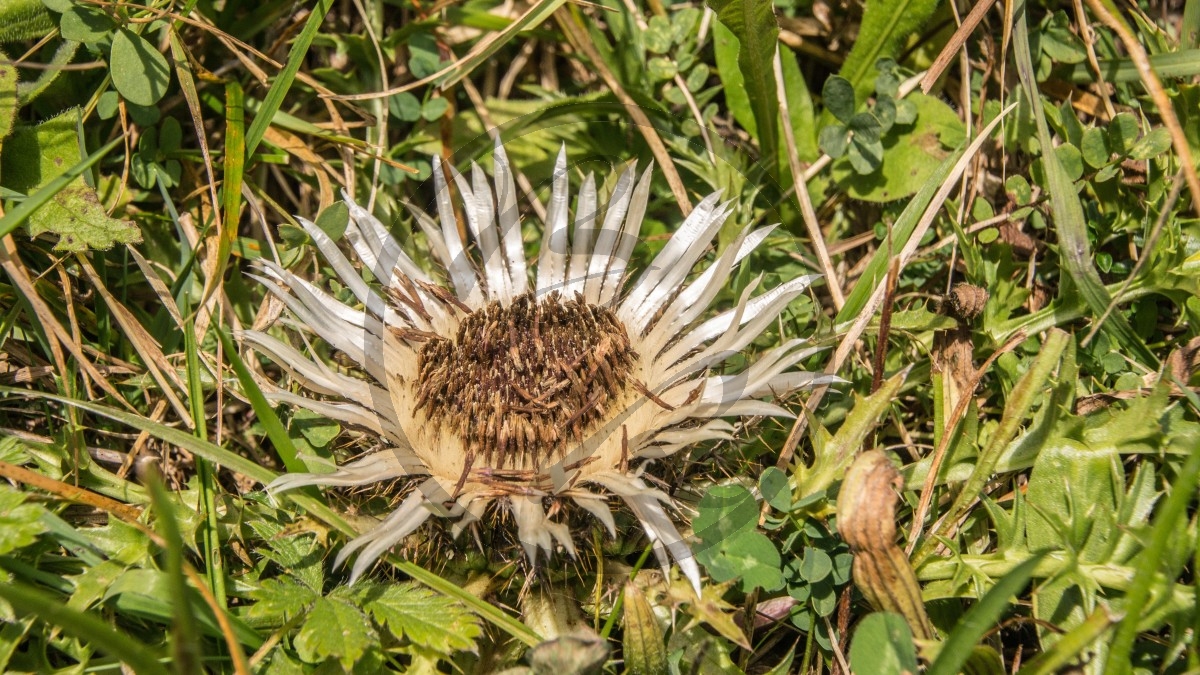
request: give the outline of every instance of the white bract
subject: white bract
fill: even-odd
[[[267,486],[272,492],[310,485],[359,486],[407,476],[427,476],[381,524],[351,541],[338,556],[339,563],[357,551],[351,581],[432,515],[453,518],[455,535],[495,504],[510,513],[531,564],[558,546],[575,555],[571,532],[546,512],[546,505],[574,503],[594,516],[616,536],[608,497],[618,496],[639,520],[664,569],[672,557],[698,591],[700,570],[667,511],[671,498],[644,482],[639,470],[647,459],[667,457],[698,442],[730,438],[735,428],[722,417],[790,415],[768,399],[835,378],[788,369],[817,350],[792,339],[764,353],[739,374],[711,374],[758,336],[817,277],[803,276],[756,295],[754,281],[732,309],[704,318],[708,308],[738,264],[762,242],[772,229],[746,230],[699,274],[692,274],[731,210],[715,193],[701,200],[645,271],[627,270],[647,206],[651,170],[636,176],[632,167],[621,175],[599,223],[595,182],[589,174],[577,198],[573,226],[569,223],[566,151],[558,156],[535,276],[527,270],[511,167],[499,142],[494,155],[495,188],[474,164],[469,180],[450,167],[477,255],[463,242],[438,158],[433,158],[437,220],[413,207],[414,216],[447,274],[449,288],[415,264],[377,219],[346,196],[351,215],[346,235],[362,265],[382,286],[370,286],[336,243],[310,221],[298,220],[358,303],[351,307],[274,263],[265,261],[257,278],[289,307],[296,328],[313,333],[357,363],[362,374],[344,374],[265,333],[248,330],[241,339],[287,371],[311,396],[266,386],[268,398],[304,408],[375,434],[384,447],[326,474],[285,474]]]

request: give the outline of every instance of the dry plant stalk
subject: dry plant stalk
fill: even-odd
[[[934,631],[925,610],[915,573],[907,557],[896,542],[896,505],[899,489],[904,484],[900,473],[881,451],[871,450],[861,454],[847,472],[838,497],[838,531],[849,546],[854,556],[852,570],[854,582],[874,608],[903,615],[918,640],[934,639]]]

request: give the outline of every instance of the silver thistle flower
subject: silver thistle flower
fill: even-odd
[[[526,265],[511,168],[499,141],[494,154],[495,189],[475,164],[469,180],[450,167],[481,262],[474,261],[462,239],[438,159],[432,158],[438,220],[413,207],[413,214],[450,280],[449,289],[416,265],[377,219],[346,196],[351,218],[346,234],[360,262],[382,285],[382,294],[368,284],[331,238],[309,221],[299,221],[361,307],[346,306],[315,285],[268,261],[257,278],[291,310],[295,326],[315,334],[358,364],[366,377],[343,374],[262,332],[246,331],[241,339],[285,369],[313,398],[268,386],[268,397],[373,432],[385,447],[326,474],[287,474],[267,486],[272,492],[310,485],[359,486],[406,476],[429,476],[383,522],[343,547],[336,563],[359,551],[351,572],[352,583],[381,555],[435,514],[455,519],[455,536],[497,502],[511,513],[530,563],[559,545],[574,556],[571,531],[544,511],[545,499],[569,500],[593,515],[615,536],[608,495],[620,497],[640,522],[665,570],[671,556],[698,591],[700,570],[667,511],[672,499],[640,478],[639,465],[703,441],[730,438],[735,428],[723,417],[790,415],[767,398],[836,379],[788,369],[817,350],[793,339],[767,351],[739,374],[708,374],[749,344],[817,277],[802,276],[755,296],[753,282],[732,309],[701,319],[737,264],[761,244],[772,229],[746,230],[691,282],[687,280],[731,210],[715,193],[703,199],[634,282],[627,268],[648,202],[651,169],[636,179],[633,167],[622,174],[598,224],[596,184],[589,174],[577,198],[573,228],[568,225],[568,183],[565,150],[558,155],[534,285]]]

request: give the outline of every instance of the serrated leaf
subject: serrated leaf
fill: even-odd
[[[45,531],[45,526],[40,520],[42,508],[33,504],[25,504],[26,495],[4,484],[0,484],[0,556],[34,543],[38,535]]]
[[[0,172],[6,188],[29,194],[44,186],[80,162],[82,155],[76,130],[80,113],[78,109],[73,109],[34,127],[18,127],[5,142],[0,160]],[[79,176],[28,217],[28,226],[32,237],[47,232],[60,236],[55,250],[82,252],[89,249],[107,249],[118,243],[133,243],[141,240],[140,230],[131,222],[110,218],[93,190]],[[29,161],[35,156],[41,161]]]
[[[372,645],[378,642],[378,637],[367,619],[360,610],[344,602],[328,598],[319,598],[313,606],[294,641],[297,652],[303,661],[320,664],[331,658],[336,658],[346,670],[351,670],[355,664]]]
[[[369,594],[370,599],[365,608],[375,620],[384,626],[398,639],[405,639],[417,646],[446,654],[471,649],[480,633],[478,619],[458,602],[411,584],[384,586],[380,592]]]
[[[268,617],[280,617],[283,622],[305,611],[306,608],[320,597],[315,591],[286,577],[264,580],[259,587],[249,594],[259,601],[248,609],[248,615],[255,618]]]
[[[157,103],[166,93],[171,80],[170,69],[166,58],[143,37],[125,28],[121,28],[113,36],[109,65],[114,87],[127,100],[138,105],[151,106]]]

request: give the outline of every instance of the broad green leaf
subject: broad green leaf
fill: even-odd
[[[761,157],[773,162],[778,156],[778,122],[779,112],[776,83],[773,65],[779,30],[771,0],[708,0],[709,6],[716,12],[718,19],[738,41],[738,64],[755,122]]]
[[[725,97],[726,105],[736,121],[754,138],[758,137],[757,124],[746,88],[743,75],[738,66],[738,54],[740,46],[737,37],[719,21],[712,24],[714,44],[714,54]]]
[[[381,592],[368,594],[368,601],[365,608],[377,622],[384,626],[398,639],[404,639],[417,646],[449,655],[453,652],[472,649],[480,632],[478,620],[461,604],[410,583],[384,586]]]
[[[15,550],[32,544],[46,528],[41,520],[42,508],[34,504],[25,504],[26,496],[4,483],[0,483],[0,555],[5,555]]]
[[[49,34],[54,29],[54,23],[50,14],[40,0],[4,0],[0,5],[0,44],[39,39]]]
[[[854,88],[850,82],[844,78],[835,75],[828,78],[822,88],[822,101],[826,110],[838,120],[844,123],[848,123],[855,112],[857,106],[855,98]]]
[[[107,249],[117,243],[133,243],[141,240],[140,231],[132,222],[110,218],[93,189],[86,184],[81,176],[82,170],[100,158],[94,155],[81,165],[81,150],[77,133],[81,111],[73,109],[34,127],[18,127],[4,143],[0,163],[0,174],[6,187],[30,195],[26,210],[13,209],[4,216],[5,221],[27,218],[31,237],[47,232],[59,235],[55,250],[84,251],[88,249]],[[57,192],[39,204],[35,191],[58,188]],[[30,161],[35,156],[39,161]]]
[[[918,668],[912,633],[905,619],[898,614],[886,612],[874,612],[863,618],[854,631],[850,647],[849,660],[852,671],[856,673],[870,673],[874,675],[901,675],[905,673],[914,674],[918,672]]]
[[[141,36],[125,28],[121,28],[113,35],[110,59],[110,70],[114,86],[125,99],[138,105],[151,106],[157,103],[166,93],[171,80],[169,65],[165,57],[149,42]]]
[[[743,591],[749,592],[755,588],[761,588],[767,591],[777,590],[783,586],[784,580],[781,569],[782,561],[778,550],[773,542],[761,533],[753,531],[744,531],[730,537],[723,537],[711,542],[707,541],[695,550],[697,560],[704,565],[713,579],[719,582],[739,580]]]
[[[750,491],[739,485],[720,485],[708,490],[697,506],[698,513],[692,523],[695,536],[707,542],[712,542],[754,529],[757,523],[759,508],[757,503]]]
[[[60,21],[60,32],[63,39],[86,43],[96,43],[102,40],[117,27],[115,22],[101,10],[85,5],[73,5],[68,11],[62,14]]]
[[[346,670],[351,670],[367,649],[378,642],[378,637],[366,616],[358,609],[345,602],[329,598],[319,598],[313,606],[294,641],[297,652],[305,662],[321,664],[330,658],[336,658]]]
[[[1164,127],[1159,127],[1144,136],[1133,145],[1128,154],[1131,159],[1138,160],[1144,160],[1159,156],[1171,149],[1172,144],[1169,131]]]

